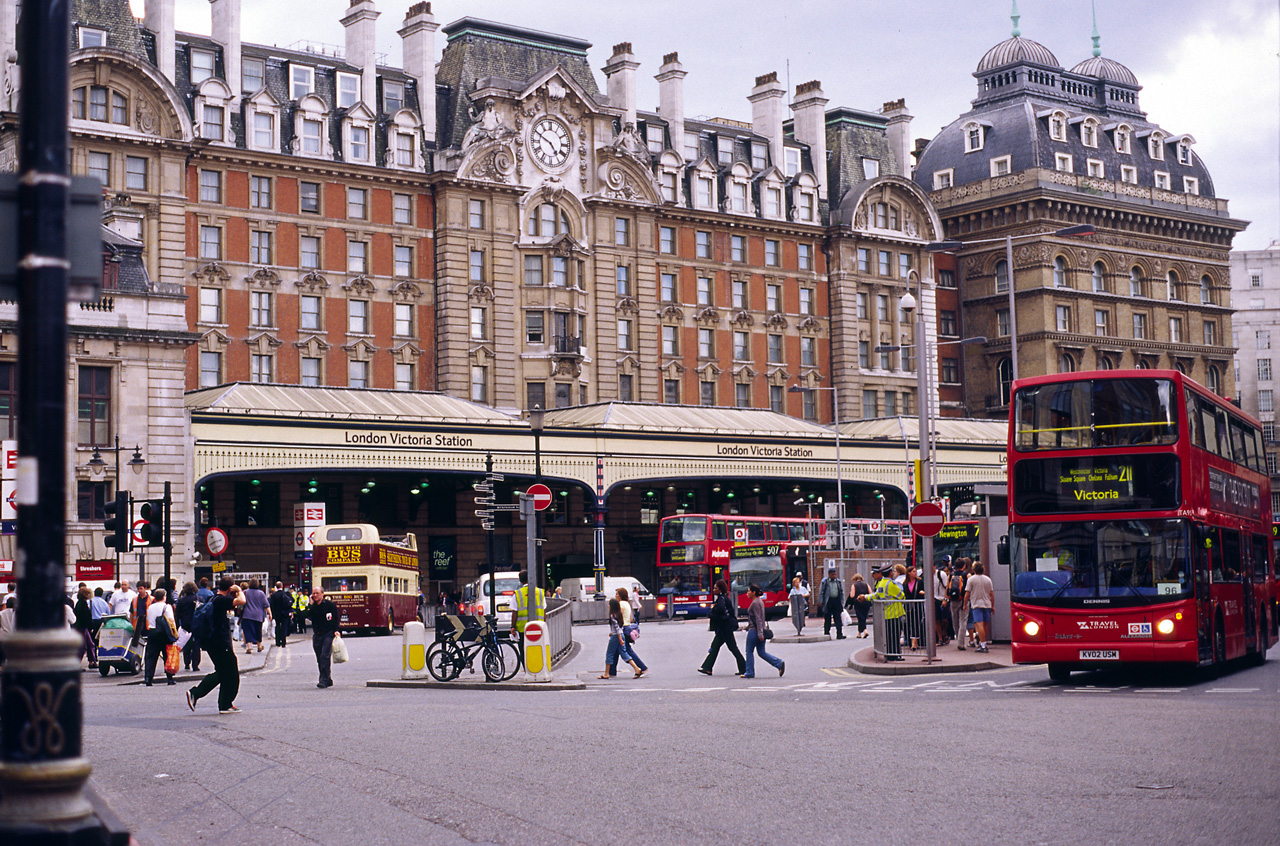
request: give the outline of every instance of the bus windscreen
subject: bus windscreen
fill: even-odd
[[[1174,384],[1168,379],[1083,379],[1019,388],[1014,405],[1014,448],[1019,452],[1048,450],[1171,444],[1177,441],[1178,421]]]

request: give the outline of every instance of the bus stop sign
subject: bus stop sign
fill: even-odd
[[[912,529],[915,533],[925,537],[932,537],[938,535],[945,523],[945,516],[941,507],[931,502],[924,502],[917,505],[912,509],[909,522]]]

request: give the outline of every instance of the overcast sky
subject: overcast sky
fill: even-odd
[[[638,62],[638,106],[656,110],[658,85],[653,79],[665,53],[677,50],[685,70],[686,114],[751,120],[748,95],[756,76],[775,70],[790,92],[801,82],[819,79],[830,104],[877,112],[885,101],[903,98],[914,117],[913,136],[930,138],[968,108],[978,89],[972,73],[985,51],[1011,35],[1010,0],[553,0],[547,2],[500,0],[432,0],[433,14],[442,26],[468,15],[589,40],[589,59],[603,90],[602,67],[617,42],[630,41]],[[1252,223],[1234,242],[1237,249],[1261,249],[1280,237],[1280,0],[1095,0],[1103,54],[1131,68],[1141,84],[1140,103],[1150,119],[1175,134],[1190,133],[1213,178],[1216,195],[1228,199],[1232,216]],[[343,46],[346,37],[339,21],[350,0],[243,0],[243,41],[287,47],[300,40]],[[1091,54],[1091,0],[1020,0],[1021,34],[1046,46],[1067,70]],[[412,0],[378,0],[378,50],[400,65],[400,39],[396,33]],[[178,31],[209,33],[210,0],[175,0]],[[140,16],[144,0],[131,0]],[[445,39],[437,34],[437,59]]]

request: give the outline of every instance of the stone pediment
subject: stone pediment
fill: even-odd
[[[376,293],[376,287],[370,279],[362,274],[352,278],[348,282],[341,286],[341,289],[349,293],[371,295]]]
[[[305,290],[310,292],[323,291],[329,289],[329,283],[325,276],[314,270],[312,270],[300,278],[295,284],[299,290]]]

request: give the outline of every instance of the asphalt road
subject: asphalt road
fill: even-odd
[[[771,650],[788,662],[785,678],[762,664],[755,680],[737,679],[727,653],[710,679],[694,672],[711,638],[703,622],[645,625],[639,647],[653,671],[641,680],[597,681],[607,633],[601,626],[578,629],[582,652],[556,674],[589,680],[586,691],[405,690],[364,687],[365,680],[398,676],[400,638],[348,638],[353,661],[335,668],[336,687],[319,691],[308,640],[271,653],[263,670],[243,676],[238,715],[219,716],[210,699],[190,714],[179,687],[147,687],[84,675],[85,743],[97,786],[141,843],[372,844],[775,844],[779,843],[1260,844],[1280,843],[1280,647],[1261,668],[1238,668],[1219,678],[1184,673],[1076,674],[1068,685],[1051,684],[1041,668],[1020,668],[944,677],[864,677],[845,666],[857,641],[778,645]]]

